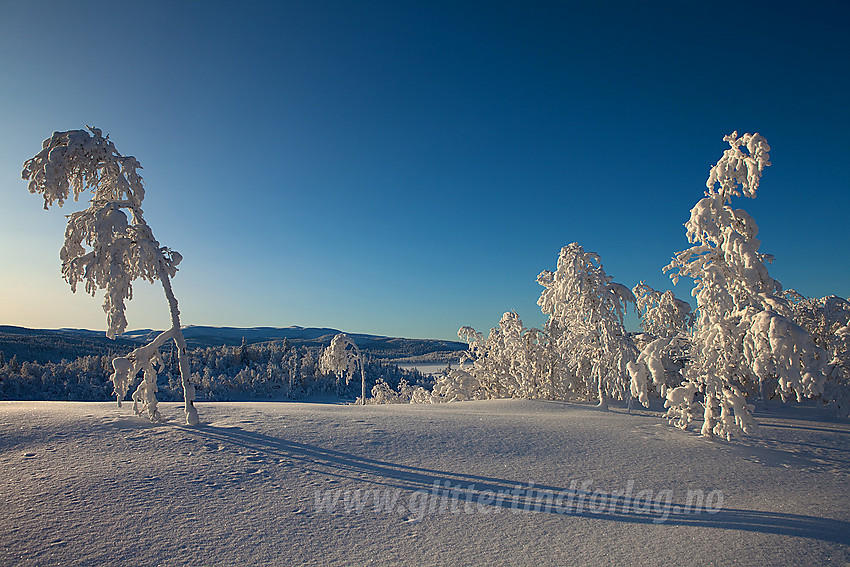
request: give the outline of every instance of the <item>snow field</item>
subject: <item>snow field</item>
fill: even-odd
[[[808,407],[786,407],[756,412],[761,431],[734,443],[711,441],[668,427],[658,408],[627,413],[618,407],[606,413],[583,405],[544,401],[493,400],[433,405],[348,406],[330,403],[254,402],[202,403],[200,427],[182,426],[182,404],[165,402],[158,405],[167,422],[155,425],[112,403],[54,402],[0,402],[0,460],[5,471],[0,512],[0,565],[342,565],[493,565],[848,564],[850,560],[850,457],[847,443],[850,427]],[[689,493],[716,496],[698,512],[683,512]]]

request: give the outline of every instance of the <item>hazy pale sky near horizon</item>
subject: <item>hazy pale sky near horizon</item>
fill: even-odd
[[[850,5],[845,2],[606,2],[346,2],[0,1],[0,325],[106,328],[101,298],[72,293],[59,274],[65,215],[82,208],[79,202],[46,211],[20,178],[21,166],[53,131],[96,126],[144,166],[146,217],[159,241],[185,256],[174,284],[184,324],[232,326],[313,326],[394,336],[452,338],[462,324],[487,332],[511,308],[529,325],[541,325],[536,275],[554,267],[560,247],[574,241],[601,255],[607,273],[630,287],[642,280],[690,301],[691,279],[674,286],[661,271],[673,254],[688,247],[683,224],[702,194],[709,168],[727,147],[721,137],[733,131],[762,133],[773,148],[757,199],[738,199],[733,206],[747,210],[760,226],[761,251],[776,255],[770,275],[807,296],[850,295],[847,238],[850,132]],[[128,311],[129,328],[164,328],[170,322],[161,289],[139,281]]]

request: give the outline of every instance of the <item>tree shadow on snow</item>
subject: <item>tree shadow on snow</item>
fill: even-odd
[[[179,426],[180,431],[207,441],[244,449],[269,457],[298,463],[304,470],[342,479],[359,481],[372,487],[382,487],[396,492],[409,491],[408,498],[397,502],[411,502],[411,495],[417,492],[419,504],[428,503],[419,510],[407,509],[412,513],[421,512],[420,516],[435,513],[471,514],[508,510],[515,513],[533,513],[583,517],[592,519],[641,524],[667,524],[733,530],[791,536],[844,544],[850,543],[850,522],[801,514],[729,508],[722,506],[722,495],[703,494],[692,502],[673,501],[673,490],[646,491],[634,486],[631,490],[604,492],[573,482],[569,487],[528,484],[509,479],[425,468],[367,458],[350,453],[261,434],[236,427],[220,427],[207,425],[197,428]],[[317,497],[316,506],[327,506],[326,512],[344,512],[345,491],[339,489]],[[371,488],[376,503],[380,488]]]

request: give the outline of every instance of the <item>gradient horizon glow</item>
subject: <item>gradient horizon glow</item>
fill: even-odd
[[[784,285],[809,296],[850,295],[847,241],[850,63],[849,7],[844,3],[749,3],[613,2],[600,7],[570,2],[183,2],[69,2],[11,0],[0,4],[0,265],[0,325],[105,329],[101,295],[72,294],[61,277],[59,257],[66,215],[82,207],[74,202],[46,211],[20,178],[21,166],[53,131],[96,126],[144,166],[146,218],[159,241],[185,257],[174,283],[184,324],[248,327],[297,325],[393,336],[454,339],[460,325],[486,332],[508,310],[516,310],[528,326],[540,326],[538,272],[554,268],[560,248],[573,241],[601,255],[606,272],[630,288],[642,280],[692,302],[692,282],[684,277],[676,287],[662,271],[672,255],[688,247],[683,224],[702,194],[709,169],[727,147],[721,138],[733,131],[762,133],[773,148],[756,200],[738,198],[732,205],[750,212],[760,228],[761,250],[777,257],[769,272]],[[138,281],[127,314],[130,328],[165,328],[169,313],[160,288]]]

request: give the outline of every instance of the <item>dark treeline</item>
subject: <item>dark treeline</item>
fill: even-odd
[[[322,375],[318,362],[323,349],[319,347],[293,347],[286,340],[250,345],[197,348],[189,351],[191,372],[199,400],[218,401],[257,399],[296,399],[319,394],[333,394],[354,398],[360,391],[359,374],[356,381],[346,385],[333,375]],[[41,362],[33,360],[22,360],[16,353],[9,357],[0,350],[0,400],[58,400],[103,401],[115,399],[111,379],[113,354],[88,355],[69,360]],[[402,379],[412,384],[429,385],[426,377],[414,370],[401,369],[397,365],[366,355],[365,362],[367,393],[379,379],[395,388]],[[158,399],[162,401],[180,401],[183,396],[176,353],[165,346],[158,375]]]

